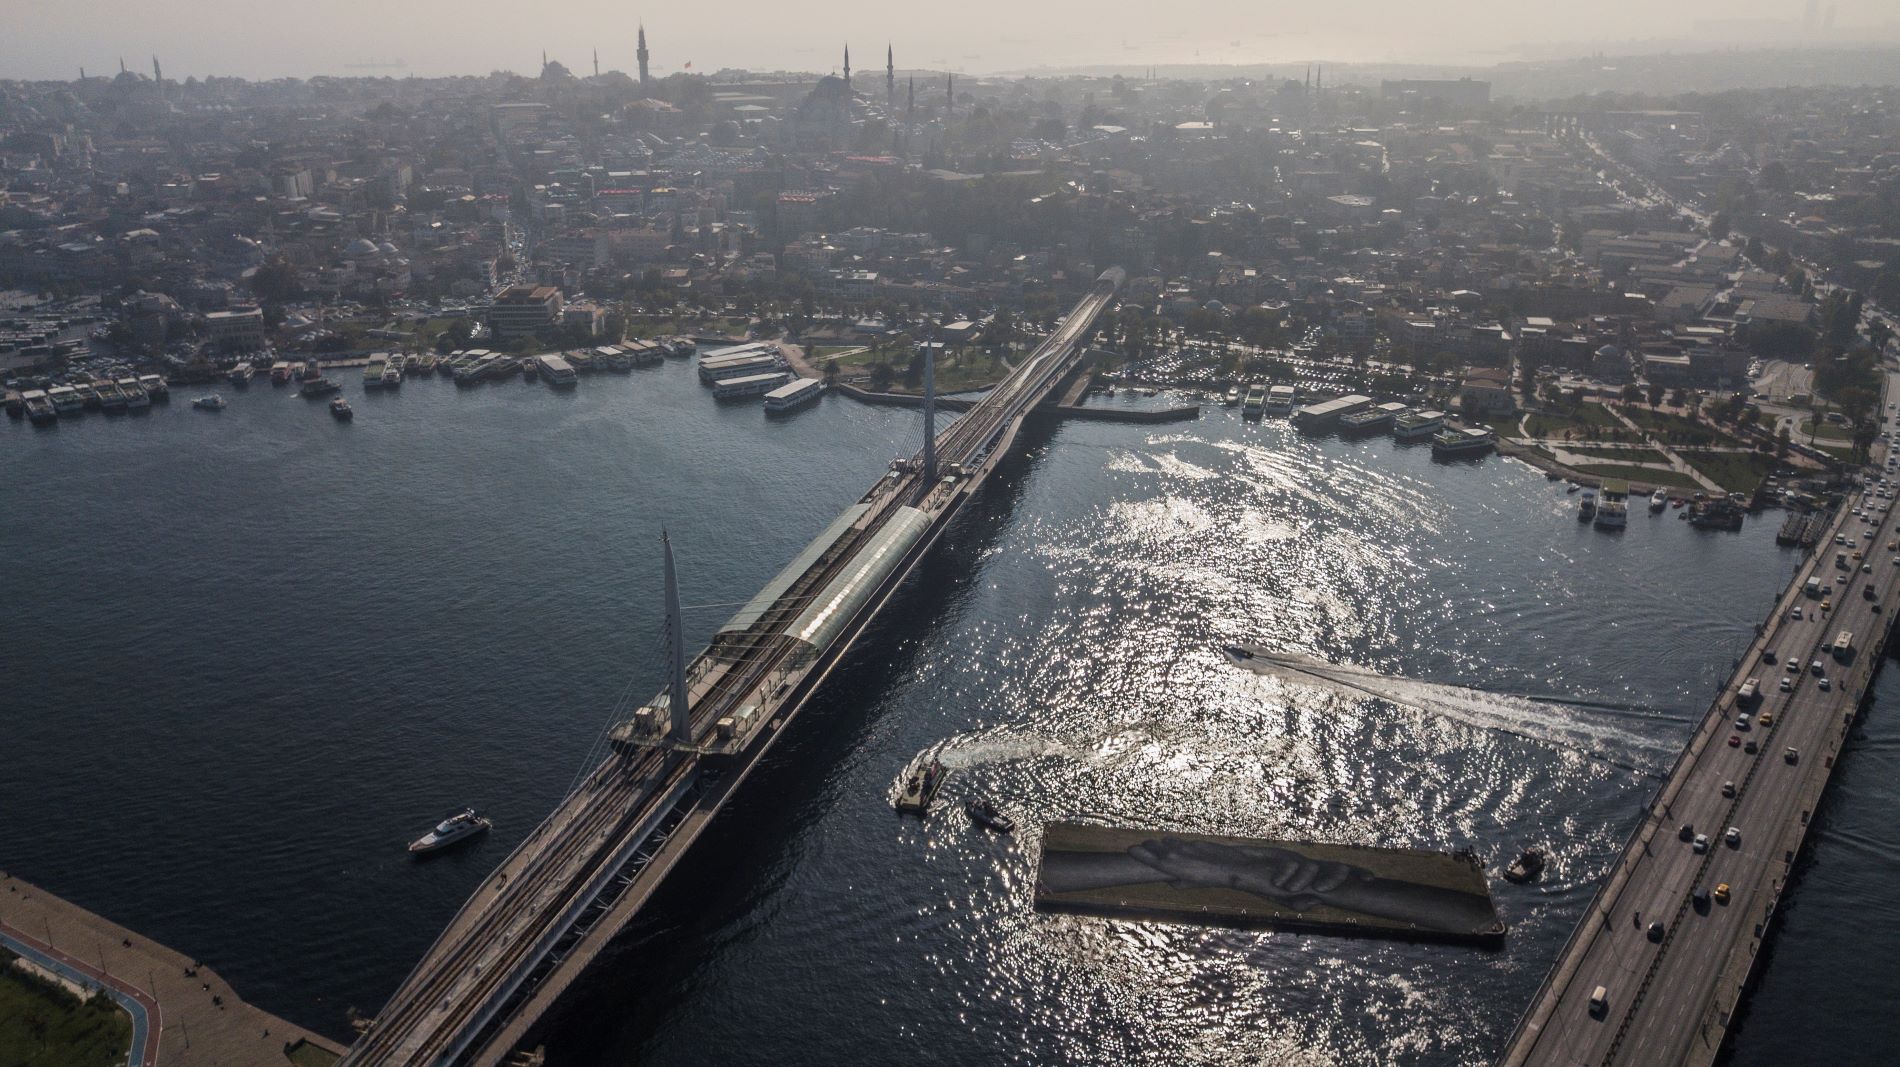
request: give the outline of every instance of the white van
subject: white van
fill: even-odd
[[[1601,1017],[1607,1012],[1607,990],[1606,986],[1598,985],[1594,990],[1589,1001],[1589,1011],[1592,1016]]]

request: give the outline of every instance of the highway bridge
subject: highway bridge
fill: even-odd
[[[1737,1008],[1755,970],[1808,828],[1885,648],[1900,595],[1900,509],[1870,491],[1845,504],[1812,558],[1800,568],[1701,722],[1509,1040],[1499,1062],[1506,1067],[1712,1064],[1737,1023]],[[1900,396],[1900,375],[1888,375],[1887,397]],[[1845,632],[1851,651],[1837,656],[1834,646]]]
[[[1078,364],[1086,340],[1125,279],[1111,268],[1020,366],[938,436],[931,397],[927,397],[924,448],[891,468],[718,631],[706,649],[686,660],[671,547],[664,547],[671,679],[662,693],[612,728],[610,752],[478,888],[342,1059],[343,1066],[500,1064],[606,943],[633,917],[905,578],[1009,451],[1024,420]]]

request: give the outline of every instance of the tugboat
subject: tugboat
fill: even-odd
[[[972,799],[966,805],[966,809],[975,822],[996,833],[1005,834],[1012,833],[1015,825],[1013,819],[1003,813],[988,799]]]
[[[353,410],[344,397],[338,395],[329,403],[330,411],[334,418],[340,421],[350,421],[353,417]]]
[[[1506,880],[1518,884],[1523,884],[1537,879],[1545,868],[1547,860],[1546,854],[1539,848],[1531,847],[1525,849],[1515,862],[1503,873]]]
[[[325,377],[320,376],[304,380],[300,388],[300,394],[305,397],[317,397],[340,391],[341,387],[338,383]]]
[[[914,763],[908,772],[905,781],[895,804],[896,810],[901,814],[915,814],[921,816],[926,815],[947,774],[941,763],[935,759]]]
[[[442,820],[430,832],[408,845],[410,853],[426,853],[436,851],[485,832],[492,826],[490,820],[475,813],[471,807]]]
[[[223,397],[219,394],[214,392],[194,399],[193,406],[199,409],[214,411],[223,411],[227,405]]]

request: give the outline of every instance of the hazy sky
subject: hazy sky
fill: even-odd
[[[644,14],[656,73],[736,67],[832,71],[847,37],[854,46],[854,69],[882,68],[885,40],[894,41],[899,64],[979,73],[1078,64],[1301,63],[1311,59],[1483,63],[1519,57],[1526,46],[1614,47],[1638,41],[1683,43],[1707,20],[1780,20],[1704,39],[1713,45],[1796,42],[1823,38],[1802,32],[1809,0],[1359,0],[1294,5],[1266,0],[1096,0],[1062,3],[979,0],[903,5],[889,0],[718,0],[702,4],[656,3],[645,13],[623,0],[573,0],[551,5],[509,0],[313,0],[292,5],[254,0],[0,0],[0,77],[64,77],[115,70],[118,58],[145,72],[155,51],[169,76],[223,74],[259,77],[329,73],[447,74],[537,70],[541,49],[583,74],[598,46],[603,69],[634,69],[634,24]],[[1864,40],[1853,28],[1895,24],[1900,8],[1893,0],[1820,0],[1819,14],[1836,8],[1834,41]],[[397,60],[405,66],[377,71],[359,65]]]

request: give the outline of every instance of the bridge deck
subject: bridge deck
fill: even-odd
[[[927,483],[919,460],[893,478],[882,478],[863,498],[871,508],[857,526],[868,535],[906,503],[930,515],[929,531],[830,647],[810,656],[781,633],[796,609],[776,606],[745,640],[697,657],[689,684],[693,744],[684,748],[617,748],[483,884],[410,974],[344,1061],[345,1065],[498,1063],[607,940],[632,917],[854,639],[1007,451],[1022,420],[1074,364],[1081,343],[1120,285],[1112,271],[1015,371],[937,438],[941,468],[962,473]],[[716,782],[701,781],[698,753],[716,720],[744,703],[758,704],[754,737],[719,764],[731,773]],[[848,567],[862,539],[824,557],[786,591],[788,605]]]
[[[1509,1067],[1549,1064],[1712,1064],[1729,1030],[1813,813],[1884,650],[1900,580],[1895,552],[1886,551],[1900,521],[1889,513],[1866,525],[1845,506],[1815,556],[1799,570],[1687,746],[1619,861],[1522,1019],[1500,1061]],[[1837,533],[1858,539],[1873,572],[1834,567]],[[1842,629],[1855,633],[1856,653],[1847,665],[1832,659],[1828,646]],[[1826,616],[1800,589],[1809,576],[1819,576],[1834,605]],[[1694,890],[1728,884],[1731,899],[1700,908],[1691,901]],[[1748,678],[1757,678],[1763,695],[1755,704],[1737,707],[1738,690]],[[1702,854],[1677,836],[1685,825],[1710,839]],[[1606,1009],[1593,1013],[1589,999],[1599,986],[1606,991]],[[1757,744],[1759,753],[1728,745],[1731,735]],[[1816,660],[1827,674],[1828,690],[1808,666]],[[1665,924],[1660,942],[1647,932],[1653,921]],[[1737,847],[1723,841],[1730,826],[1740,831]],[[1738,730],[1735,719],[1745,713],[1751,728]],[[1863,599],[1863,586],[1874,589],[1878,601]],[[1764,649],[1776,653],[1777,663],[1763,662]],[[1794,683],[1792,692],[1779,691],[1782,678]],[[1887,395],[1900,394],[1890,378]]]

